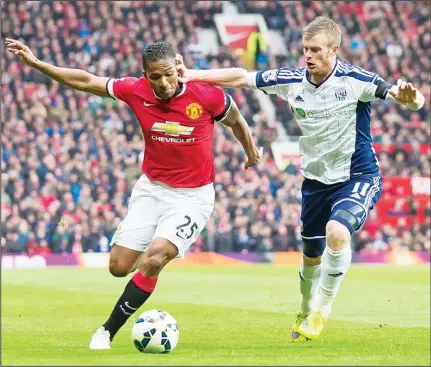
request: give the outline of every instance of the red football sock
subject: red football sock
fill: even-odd
[[[138,272],[133,275],[132,280],[137,287],[142,290],[146,292],[151,293],[153,292],[156,286],[158,279],[158,277],[152,277],[152,278],[144,276],[143,274],[138,271]]]

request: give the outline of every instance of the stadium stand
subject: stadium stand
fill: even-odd
[[[1,242],[2,252],[43,254],[52,253],[107,252],[112,234],[127,210],[127,200],[140,171],[143,144],[140,130],[134,116],[125,104],[77,92],[62,86],[17,61],[13,55],[5,54],[2,41],[2,122],[2,207]],[[202,68],[242,66],[242,58],[219,41],[217,53],[207,53],[196,29],[215,29],[214,15],[224,12],[221,1],[173,2],[162,1],[82,2],[44,2],[9,2],[2,14],[2,37],[22,38],[39,58],[60,66],[83,69],[101,76],[141,76],[141,51],[146,45],[162,39],[170,42],[184,57],[186,65]],[[302,249],[299,225],[302,177],[293,161],[280,171],[271,153],[271,144],[278,138],[276,124],[270,121],[254,92],[245,90],[227,90],[234,98],[253,130],[259,144],[265,147],[265,160],[252,170],[242,170],[243,153],[227,129],[217,126],[215,134],[216,180],[216,206],[211,219],[191,251],[289,251]],[[425,7],[414,7],[410,2],[293,2],[238,1],[238,12],[263,14],[269,30],[281,32],[287,53],[273,56],[269,50],[262,64],[268,67],[303,64],[299,32],[306,22],[325,11],[343,26],[344,34],[341,57],[377,72],[391,83],[402,76],[416,83],[429,101],[430,41],[430,24]],[[415,114],[402,107],[378,101],[373,108],[373,131],[382,172],[385,176],[385,189],[381,201],[354,240],[354,250],[397,251],[430,251],[430,203],[426,188],[430,175],[430,146],[429,103]],[[276,108],[276,119],[290,136],[300,135],[290,110],[282,100],[270,97]]]

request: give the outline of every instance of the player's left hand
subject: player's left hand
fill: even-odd
[[[251,152],[247,153],[245,161],[245,169],[247,169],[256,165],[260,162],[263,155],[263,147],[257,148],[255,145],[253,151],[254,152]]]
[[[189,71],[185,65],[184,64],[183,56],[179,54],[176,54],[176,67],[179,79],[178,77],[178,79],[180,83],[187,83],[189,80],[188,75]]]
[[[397,86],[393,86],[388,92],[389,93],[399,102],[403,104],[412,103],[416,101],[417,93],[416,95],[417,89],[413,87],[412,83],[409,83],[400,79],[397,82]]]

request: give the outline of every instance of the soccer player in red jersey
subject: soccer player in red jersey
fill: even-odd
[[[144,135],[145,147],[142,174],[133,189],[126,216],[120,224],[112,239],[109,267],[111,274],[117,277],[124,277],[138,268],[118,300],[109,318],[94,334],[90,343],[90,349],[110,349],[110,342],[127,320],[149,297],[155,289],[159,274],[167,263],[177,257],[184,257],[184,253],[193,243],[206,224],[213,210],[215,194],[213,183],[215,174],[213,150],[214,121],[231,127],[234,134],[244,148],[246,155],[245,169],[260,162],[261,153],[255,145],[250,130],[232,98],[221,90],[207,84],[191,82],[184,84],[179,83],[174,50],[168,42],[157,42],[147,47],[143,52],[143,78],[126,77],[119,79],[96,76],[82,70],[60,68],[38,60],[27,46],[16,40],[6,39],[7,50],[19,56],[23,62],[59,82],[75,89],[101,96],[119,99],[127,103],[136,115]]]

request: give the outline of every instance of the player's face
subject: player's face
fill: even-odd
[[[178,88],[178,75],[176,69],[176,63],[175,59],[164,59],[156,61],[151,61],[147,62],[144,74],[149,81],[156,95],[162,99],[168,99],[173,97]]]
[[[316,74],[316,75],[329,73],[332,69],[333,65],[332,60],[338,50],[339,46],[329,46],[329,41],[327,36],[323,33],[319,33],[312,37],[304,37],[302,41],[303,43],[303,50],[305,58],[307,69],[310,74]]]

